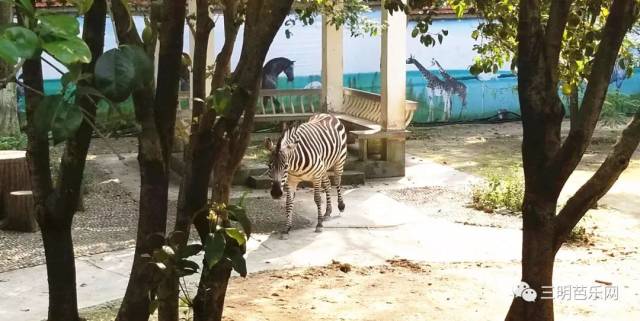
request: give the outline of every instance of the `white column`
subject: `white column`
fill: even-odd
[[[322,22],[322,103],[327,106],[327,111],[332,112],[342,112],[343,108],[343,31],[341,26],[337,28],[333,25],[329,25],[326,17],[323,15]]]
[[[402,12],[396,11],[391,16],[387,10],[382,9],[382,23],[387,23],[387,28],[383,30],[382,34],[381,63],[381,106],[383,126],[386,130],[399,130],[404,129],[406,90],[406,30],[407,20],[406,15]]]

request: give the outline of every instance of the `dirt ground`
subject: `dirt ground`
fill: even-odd
[[[350,266],[337,262],[324,267],[302,268],[254,273],[245,278],[232,277],[227,295],[224,321],[349,320],[502,320],[512,299],[512,284],[520,278],[520,262],[414,262],[398,259],[381,266],[365,267]],[[637,195],[637,187],[640,183],[640,156],[636,155],[616,186],[585,219],[592,241],[580,248],[566,247],[560,250],[581,254],[575,259],[557,261],[554,282],[557,286],[602,287],[602,282],[610,282],[619,295],[615,300],[555,300],[556,318],[562,320],[640,320],[640,276],[637,272],[640,267],[640,205]],[[477,125],[457,125],[414,129],[407,147],[408,153],[445,164],[465,172],[482,175],[522,165],[519,150],[522,137],[519,122],[501,124]],[[583,161],[569,183],[565,194],[571,194],[597,167],[615,142],[618,130],[600,128]],[[519,217],[485,213],[461,208],[454,213],[441,212],[438,217],[462,224],[479,225],[494,228],[518,228]],[[464,191],[457,193],[432,188],[427,191],[412,189],[390,191],[389,195],[418,207],[425,206],[424,193],[433,193],[438,202],[427,203],[431,207],[466,198]],[[114,303],[84,311],[83,315],[90,320],[101,321],[112,320],[119,303]],[[189,309],[183,309],[186,318]]]
[[[430,320],[464,321],[471,320],[503,320],[513,296],[511,292],[513,281],[518,279],[520,265],[516,262],[486,262],[418,263],[400,259],[393,259],[380,266],[358,267],[338,262],[326,266],[254,273],[245,278],[232,277],[228,288],[223,321],[289,321],[293,320],[326,321],[343,320],[356,321],[407,321]],[[595,280],[610,282],[617,292],[617,298],[594,300],[579,300],[559,299],[555,301],[556,319],[565,321],[602,320],[639,320],[640,312],[637,303],[640,299],[638,275],[629,270],[623,276],[614,273],[619,262],[600,263],[595,269],[581,262],[558,262],[556,266],[556,278],[565,280],[564,285],[604,288]],[[81,315],[91,321],[110,321],[114,319],[120,301],[114,301],[102,306],[82,311]],[[190,310],[183,306],[181,315],[188,321],[191,314]],[[640,262],[636,261],[627,263],[636,265]],[[150,320],[157,320],[156,314]]]

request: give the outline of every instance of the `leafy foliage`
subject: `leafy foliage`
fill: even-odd
[[[471,74],[478,74],[484,72],[495,72],[500,68],[509,64],[513,72],[517,72],[516,67],[517,57],[517,29],[519,6],[519,1],[484,1],[451,0],[447,1],[460,15],[466,8],[475,8],[481,13],[484,19],[472,34],[473,39],[483,38],[481,43],[473,46],[478,55],[470,69]],[[567,95],[580,86],[590,73],[596,50],[602,36],[602,28],[609,13],[608,9],[609,1],[598,1],[579,0],[572,2],[562,41],[560,57],[558,69],[563,93]],[[629,74],[633,72],[634,58],[630,50],[634,46],[632,39],[626,39],[623,44],[620,54],[619,65]],[[540,6],[543,11],[541,17],[543,25],[549,16],[550,2]]]
[[[19,26],[5,28],[0,35],[0,58],[12,65],[16,64],[18,59],[23,58],[27,59],[34,56],[39,46],[40,41],[37,35],[29,29]]]
[[[603,106],[600,117],[600,124],[604,126],[611,127],[618,125],[625,124],[628,120],[627,116],[636,113],[640,107],[640,99],[636,97],[626,95],[619,93],[608,94]]]
[[[47,137],[51,131],[55,145],[67,139],[75,132],[82,122],[83,116],[78,106],[74,105],[68,98],[60,94],[56,95],[44,96],[37,109],[34,117],[35,127],[38,134],[43,137]]]
[[[218,204],[216,203],[210,204],[208,219],[210,223],[210,232],[204,247],[205,253],[205,261],[209,270],[222,260],[231,264],[234,270],[244,277],[247,273],[246,262],[243,256],[245,250],[246,242],[252,231],[251,223],[246,214],[246,211],[243,205],[244,197],[237,204],[233,205]],[[229,227],[228,222],[224,222],[226,218],[237,223],[238,227]]]
[[[378,34],[381,26],[375,21],[365,16],[371,11],[366,1],[362,0],[345,0],[340,3],[336,1],[318,0],[297,0],[301,5],[295,8],[296,18],[305,25],[310,25],[314,23],[320,14],[328,17],[329,25],[339,26],[346,25],[352,36],[370,35],[374,36]],[[295,24],[295,20],[289,19],[284,26],[290,26]],[[284,30],[288,39],[291,35],[291,31],[288,29]]]
[[[0,136],[0,150],[25,150],[27,143],[27,139],[26,135],[22,134],[11,136]]]
[[[523,202],[524,192],[524,185],[523,178],[513,169],[509,174],[501,174],[493,173],[488,176],[486,183],[474,187],[472,194],[472,206],[477,209],[487,212],[493,212],[499,209],[505,209],[514,213],[519,213]]]

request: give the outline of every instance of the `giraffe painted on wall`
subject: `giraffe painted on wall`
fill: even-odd
[[[432,122],[434,119],[434,111],[433,96],[442,97],[443,103],[444,105],[442,121],[449,121],[451,110],[451,92],[447,88],[446,83],[428,70],[417,60],[412,55],[406,60],[406,64],[414,64],[418,69],[427,83],[426,88],[428,100],[427,102],[428,108],[428,116],[427,121]]]
[[[447,72],[440,64],[435,58],[432,58],[432,67],[433,65],[437,66],[444,79],[448,89],[451,94],[456,94],[461,100],[462,105],[460,110],[459,119],[462,119],[463,112],[466,108],[467,103],[466,100],[467,93],[467,89],[466,85],[461,82],[453,77],[449,74]]]

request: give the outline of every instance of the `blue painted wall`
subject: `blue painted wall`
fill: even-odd
[[[407,54],[412,55],[439,78],[444,79],[431,63],[432,59],[437,60],[448,73],[467,88],[467,106],[463,109],[459,96],[453,95],[450,117],[444,115],[444,102],[441,96],[429,97],[425,80],[413,65],[407,65],[407,93],[408,99],[419,101],[419,108],[414,117],[414,122],[421,123],[482,119],[493,116],[501,109],[518,113],[519,108],[516,89],[517,79],[506,68],[483,82],[466,71],[476,55],[472,46],[478,42],[469,37],[479,21],[475,19],[459,20],[435,20],[431,30],[447,29],[449,33],[442,44],[434,47],[425,47],[407,33]],[[303,26],[299,23],[289,28],[293,35],[290,39],[285,36],[284,28],[278,33],[267,56],[267,60],[277,57],[286,57],[295,61],[295,68],[296,79],[292,84],[280,79],[278,88],[302,88],[314,81],[320,81],[321,63],[321,27],[319,23],[309,26]],[[380,92],[380,37],[372,37],[366,36],[355,38],[350,37],[349,30],[344,30],[344,86],[375,92]],[[640,73],[636,72],[632,78],[625,80],[619,90],[627,94],[640,94]],[[45,65],[46,91],[51,92],[59,88],[58,75],[53,69]],[[216,48],[221,48],[224,41],[222,17],[218,17],[215,31]],[[108,49],[116,45],[112,24],[108,20],[106,45]],[[242,42],[237,42],[232,60],[233,66],[238,62]],[[380,12],[376,11],[369,14],[370,19],[380,20]],[[135,23],[141,31],[143,24],[141,17],[136,17]],[[188,51],[188,39],[184,43],[185,52]],[[414,23],[409,21],[408,30],[413,28]],[[237,39],[242,39],[243,33],[242,28]],[[190,38],[185,28],[185,40]],[[612,85],[611,90],[619,89]]]

